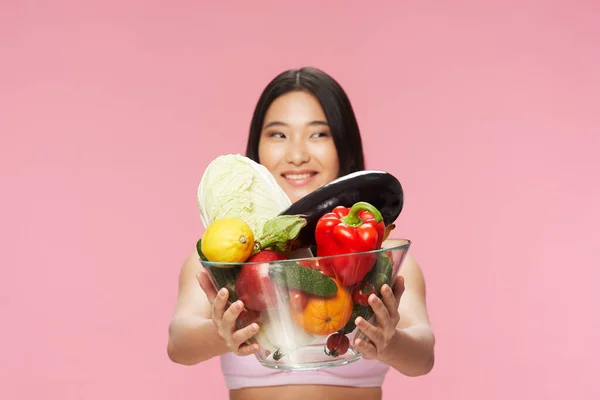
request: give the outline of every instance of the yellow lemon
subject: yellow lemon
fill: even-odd
[[[201,244],[201,250],[208,260],[214,262],[244,262],[250,257],[253,251],[254,243],[254,235],[250,227],[243,220],[236,218],[222,218],[214,221],[208,226],[203,236]]]

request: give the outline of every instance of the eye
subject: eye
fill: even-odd
[[[279,132],[272,132],[268,134],[268,137],[279,138],[285,138],[285,135],[283,133]]]
[[[324,137],[328,137],[329,135],[329,133],[325,132],[318,132],[320,133],[316,133],[310,136],[313,137],[317,138]]]

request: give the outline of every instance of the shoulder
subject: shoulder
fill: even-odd
[[[184,261],[179,273],[178,292],[178,298],[176,308],[176,313],[184,311],[191,311],[195,314],[199,314],[208,317],[210,316],[210,305],[207,297],[198,280],[198,273],[202,270],[202,266],[200,262],[200,258],[196,250],[193,250]]]
[[[424,272],[420,265],[412,254],[413,253],[408,252],[405,257],[400,267],[399,275],[401,275],[404,279],[406,289],[414,294],[424,302],[426,295],[426,285]]]
[[[420,265],[410,251],[406,254],[401,266],[400,273],[403,275],[408,275],[412,277],[416,278],[420,280],[424,280],[424,276],[423,271]]]
[[[187,281],[195,278],[197,274],[201,269],[200,258],[198,253],[195,248],[192,252],[190,252],[184,260],[180,270],[180,280]]]

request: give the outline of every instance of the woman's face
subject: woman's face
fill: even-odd
[[[273,102],[266,113],[259,143],[259,155],[260,163],[270,170],[279,184],[290,198],[294,202],[338,177],[339,169],[339,162],[335,145],[323,110],[318,100],[311,94],[301,91],[294,91],[281,96]]]

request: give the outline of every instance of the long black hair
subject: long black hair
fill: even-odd
[[[305,91],[310,93],[318,99],[324,111],[337,151],[340,167],[339,172],[340,176],[365,169],[364,156],[360,132],[353,108],[346,93],[338,82],[329,75],[318,69],[311,67],[306,67],[299,69],[293,69],[285,71],[276,76],[265,88],[259,98],[252,117],[246,151],[246,156],[256,162],[260,162],[258,155],[259,142],[266,112],[273,101],[280,96],[292,91]]]

